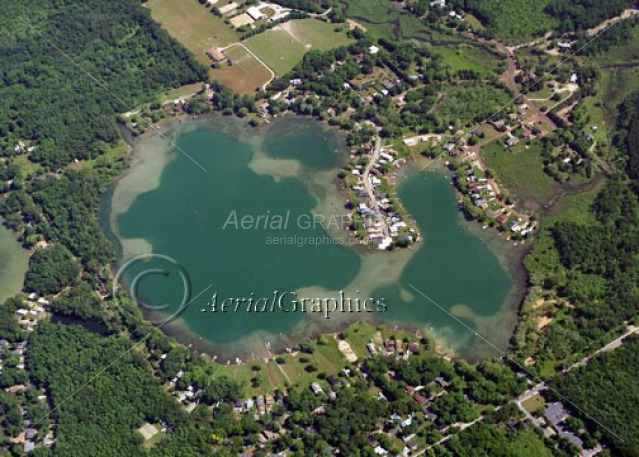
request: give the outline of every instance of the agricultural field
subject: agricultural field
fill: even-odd
[[[209,66],[210,62],[204,53],[213,46],[226,46],[239,40],[239,36],[232,28],[225,24],[223,19],[214,15],[196,0],[149,0],[147,5],[150,9],[153,19],[160,23],[168,32],[191,52],[204,66]]]
[[[242,46],[238,45],[227,49],[225,53],[232,64],[222,63],[219,68],[213,69],[209,72],[213,78],[237,93],[243,94],[252,93],[258,88],[268,82],[272,76],[271,71],[267,68],[245,49]]]
[[[541,144],[533,142],[527,150],[523,140],[513,148],[506,148],[498,141],[482,149],[482,157],[486,164],[515,196],[523,202],[526,206],[534,208],[547,202],[554,196],[558,189],[558,184],[543,171],[543,158],[541,154]]]

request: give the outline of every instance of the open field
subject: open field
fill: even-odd
[[[335,31],[339,25],[329,23],[314,19],[302,19],[300,20],[293,20],[283,23],[278,27],[285,30],[307,50],[313,49],[322,50],[327,50],[347,45],[355,41],[346,35],[345,31]]]
[[[239,36],[232,28],[225,24],[223,19],[214,15],[196,0],[149,0],[147,4],[151,11],[153,19],[160,23],[169,33],[194,54],[197,59],[207,67],[211,63],[205,55],[205,51],[214,46],[226,46],[239,40]]]
[[[524,203],[529,205],[542,204],[550,200],[557,191],[558,184],[543,171],[543,159],[541,155],[541,144],[533,142],[527,150],[524,141],[512,148],[507,148],[496,142],[482,149],[482,156],[487,165],[505,185],[510,190]]]
[[[219,68],[209,71],[212,77],[235,92],[240,94],[253,93],[256,89],[264,84],[270,79],[271,75],[270,71],[260,62],[241,46],[234,46],[224,51],[228,58],[232,61],[232,66],[222,62]]]
[[[360,23],[374,38],[383,38],[391,39],[400,37],[406,39],[429,40],[437,39],[432,34],[433,30],[424,22],[417,18],[409,14],[402,12],[400,7],[389,0],[341,0],[346,16]]]
[[[248,39],[244,42],[246,46],[263,60],[277,75],[282,76],[292,69],[302,58],[306,51],[305,47],[297,41],[294,37],[284,30],[278,27],[276,27],[265,32],[252,37]]]
[[[250,38],[244,41],[245,45],[261,59],[279,76],[284,75],[300,62],[306,52],[312,49],[327,50],[342,46],[354,41],[346,35],[346,30],[336,31],[336,26],[316,19],[291,20]]]
[[[201,89],[203,85],[202,83],[193,83],[195,84],[186,85],[166,92],[166,99],[175,99],[189,96],[195,93]]]
[[[479,47],[472,47],[465,45],[460,45],[455,48],[440,46],[431,48],[432,54],[441,56],[446,64],[450,66],[453,71],[468,70],[475,71],[482,74],[486,74],[494,72],[498,70],[500,63],[497,56]]]

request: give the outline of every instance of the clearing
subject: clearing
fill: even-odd
[[[238,44],[228,48],[224,52],[232,64],[222,63],[219,68],[211,69],[210,73],[212,77],[235,92],[242,94],[252,93],[259,87],[260,87],[270,80],[271,76],[271,71],[260,62],[242,46]]]
[[[483,148],[481,154],[487,166],[494,171],[497,176],[505,185],[511,191],[519,198],[525,207],[535,209],[549,201],[559,190],[559,185],[543,171],[542,145],[538,142],[532,142],[527,150],[524,140],[512,148],[506,148],[499,142],[495,142]]]
[[[341,28],[338,32],[335,25],[314,19],[305,19],[301,20],[291,20],[250,38],[244,41],[245,45],[261,59],[279,76],[283,76],[302,60],[305,53],[311,49],[328,50],[351,43],[352,41]]]

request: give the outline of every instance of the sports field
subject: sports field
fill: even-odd
[[[279,26],[262,33],[248,39],[244,42],[246,46],[263,60],[278,76],[282,76],[292,69],[302,58],[306,52],[305,48],[288,33]]]
[[[264,61],[277,75],[282,76],[292,69],[296,64],[300,62],[306,52],[312,49],[326,50],[345,45],[351,42],[344,31],[336,31],[336,25],[314,19],[291,20],[265,32],[252,37],[245,41],[246,46]]]
[[[254,92],[256,88],[260,87],[270,80],[271,74],[268,69],[240,45],[236,45],[227,49],[225,53],[231,62],[231,66],[224,63],[217,69],[212,69],[210,73],[212,77],[235,92],[243,94]]]
[[[325,22],[313,19],[302,19],[300,20],[294,20],[283,23],[279,26],[286,31],[297,41],[307,49],[327,50],[347,45],[355,41],[348,37],[345,32],[346,28],[338,25]]]

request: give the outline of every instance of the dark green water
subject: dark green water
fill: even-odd
[[[210,289],[191,304],[169,328],[186,339],[208,345],[225,356],[253,353],[265,340],[282,347],[317,331],[333,330],[346,320],[364,317],[434,330],[459,352],[473,348],[473,333],[410,287],[414,286],[477,331],[490,331],[502,345],[512,330],[512,310],[504,313],[504,304],[513,291],[513,281],[489,246],[462,225],[451,186],[439,173],[416,174],[406,179],[400,187],[400,195],[422,229],[426,239],[411,252],[374,252],[338,243],[326,243],[329,233],[321,224],[310,225],[313,212],[340,214],[342,210],[334,179],[336,169],[345,157],[339,138],[319,125],[290,118],[264,130],[253,131],[217,118],[172,128],[177,146],[208,170],[206,174],[182,153],[173,152],[163,168],[157,188],[143,184],[144,171],[139,165],[137,174],[118,183],[136,198],[120,209],[119,199],[106,203],[112,210],[111,229],[123,243],[122,262],[144,251],[138,247],[146,243],[152,252],[176,259],[190,279],[192,298],[210,285]],[[300,297],[335,298],[341,289],[349,296],[384,298],[387,312],[339,315],[327,320],[319,313],[267,312],[246,312],[244,303],[236,312],[221,313],[219,305],[223,297],[271,297],[274,291],[300,291]],[[167,315],[176,310],[184,289],[175,268],[161,259],[134,263],[123,278],[130,283],[135,274],[150,268],[174,269],[168,276],[148,275],[138,282],[138,298]],[[324,240],[322,246],[299,243],[274,245],[272,239],[285,237]],[[166,147],[156,140],[142,140],[139,150]],[[217,313],[207,305],[215,291],[218,297]],[[240,226],[244,216],[253,216],[253,222]],[[346,235],[330,230],[344,244]],[[127,240],[143,240],[143,244],[127,244]],[[160,150],[149,160],[160,160]]]

